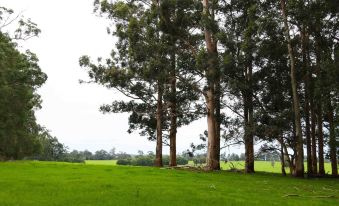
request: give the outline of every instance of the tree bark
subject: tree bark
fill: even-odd
[[[295,166],[293,161],[294,160],[290,158],[287,148],[283,141],[281,142],[283,143],[281,143],[283,147],[284,152],[287,158],[287,162],[289,163],[290,174],[293,175],[295,168],[294,170]]]
[[[217,146],[218,145],[217,141],[216,120],[216,116],[214,113],[215,109],[214,94],[214,87],[213,89],[209,89],[207,92],[206,98],[207,104],[207,114],[208,134],[208,142],[207,155],[206,170],[219,170],[220,168],[220,163],[218,157],[221,154],[217,154],[218,149]]]
[[[245,141],[245,173],[254,173],[254,150],[253,131],[254,127],[253,114],[253,106],[252,79],[252,67],[253,66],[249,65],[247,73],[247,79],[248,85],[246,97],[247,108],[248,110],[247,115],[247,121]]]
[[[156,127],[157,134],[156,143],[156,153],[155,166],[160,167],[164,166],[163,165],[162,160],[162,130],[163,104],[162,102],[163,92],[162,82],[158,80],[157,91],[158,89],[157,106],[157,111],[156,118],[157,122]]]
[[[306,51],[307,44],[306,35],[306,31],[304,26],[302,26],[301,38],[302,46],[302,52],[303,64],[305,75],[304,74],[305,90],[304,88],[305,102],[304,110],[305,116],[306,143],[307,153],[307,173],[309,176],[312,175],[313,171],[312,158],[311,144],[310,123],[310,118],[309,97],[309,88],[310,90],[309,83],[309,74],[308,61]]]
[[[283,136],[281,136],[280,141],[281,149],[280,147],[281,154],[281,158],[280,156],[281,162],[281,171],[283,176],[286,176],[285,165],[284,151],[283,142],[284,142],[283,140]]]
[[[337,176],[338,174],[338,166],[336,150],[337,150],[336,143],[335,132],[334,117],[333,108],[331,103],[329,99],[328,105],[329,112],[328,110],[328,118],[330,130],[329,141],[330,155],[332,172],[332,176]]]
[[[204,34],[207,51],[209,57],[208,62],[208,66],[206,74],[207,76],[207,89],[205,92],[205,96],[207,108],[207,114],[208,136],[207,159],[206,166],[206,170],[220,170],[220,146],[218,149],[218,141],[218,133],[216,125],[217,124],[216,111],[216,100],[217,96],[215,90],[217,82],[216,80],[217,78],[217,45],[215,40],[211,31],[210,32],[206,26],[204,29]],[[206,16],[211,17],[209,9],[209,0],[202,0],[203,6],[203,12]]]
[[[221,92],[220,79],[220,75],[218,72],[217,76],[218,75],[215,85],[215,93],[216,91],[215,103],[216,109],[215,107],[216,113],[216,126],[215,124],[216,132],[216,139],[215,137],[216,145],[215,147],[216,151],[216,159],[220,161],[220,135],[221,117]]]
[[[311,120],[311,133],[312,153],[312,174],[315,175],[316,175],[318,171],[317,168],[317,153],[316,146],[317,148],[316,141],[316,118],[315,107],[313,98],[313,94],[311,94],[310,97],[310,102]]]
[[[321,62],[320,43],[320,34],[319,28],[316,28],[316,33],[315,37],[316,43],[315,49],[316,57],[316,70],[319,86],[317,94],[317,114],[318,134],[318,148],[319,168],[319,173],[320,177],[325,175],[324,162],[324,151],[323,146],[324,148],[323,129],[323,116],[322,101],[322,97],[321,74],[321,70],[320,66]]]
[[[289,27],[287,19],[285,0],[280,0],[285,30],[285,35],[287,40],[288,52],[290,60],[290,65],[291,73],[290,71],[291,78],[291,82],[293,98],[294,115],[295,119],[296,133],[296,155],[295,174],[293,174],[297,177],[304,177],[304,166],[303,161],[304,157],[303,152],[303,140],[302,135],[301,122],[299,102],[299,98],[297,88],[296,72],[294,55],[293,54],[292,44],[289,33]]]
[[[312,76],[312,72],[309,70],[308,69],[308,73],[309,89],[308,87],[309,95],[309,101],[310,111],[311,123],[310,127],[311,131],[310,135],[311,141],[311,152],[312,170],[312,175],[316,175],[317,173],[317,152],[316,147],[317,149],[316,140],[316,117],[314,99],[314,81]],[[311,51],[307,50],[307,56],[309,63],[310,61],[310,52]]]
[[[177,124],[177,111],[176,90],[176,62],[175,51],[172,51],[171,57],[171,61],[170,82],[170,86],[171,84],[170,93],[170,99],[169,103],[170,111],[170,132],[169,136],[170,142],[170,161],[169,166],[177,166],[176,155],[176,144]]]
[[[319,102],[317,114],[318,133],[318,149],[319,167],[319,175],[321,176],[325,175],[324,164],[324,152],[323,148],[324,144],[323,139],[323,124],[322,111],[322,107],[320,103]]]
[[[245,130],[245,135],[244,139],[245,147],[245,173],[254,173],[254,137],[253,133],[254,128],[253,115],[253,95],[252,74],[253,70],[252,65],[253,59],[252,52],[252,44],[253,40],[252,37],[254,30],[249,28],[253,25],[255,16],[249,10],[249,5],[244,7],[244,17],[246,20],[246,28],[244,34],[244,42],[243,42],[246,46],[244,47],[245,59],[244,75],[245,79],[244,81],[246,85],[244,92],[244,110],[248,110],[245,113],[246,122],[244,130]],[[252,3],[254,2],[249,2]]]

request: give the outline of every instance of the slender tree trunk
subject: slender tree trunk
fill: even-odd
[[[156,146],[156,153],[155,166],[160,167],[164,166],[163,165],[162,160],[162,129],[163,111],[163,105],[162,101],[163,93],[163,89],[161,81],[158,81],[158,86],[157,90],[158,90],[157,109],[156,119],[157,121],[156,129],[157,133]]]
[[[244,33],[244,44],[246,45],[244,50],[245,56],[245,79],[246,85],[244,98],[246,102],[246,106],[247,112],[245,113],[249,116],[246,116],[247,122],[245,126],[245,136],[244,140],[245,144],[245,173],[254,173],[254,129],[253,112],[254,114],[253,107],[253,84],[252,75],[253,69],[252,65],[253,59],[251,45],[253,41],[252,35],[253,37],[254,29],[249,29],[253,24],[255,20],[255,16],[253,12],[249,12],[249,7],[255,3],[250,1],[248,5],[244,7],[244,16],[246,20],[246,29]]]
[[[207,113],[208,135],[207,160],[206,165],[206,170],[220,170],[220,161],[218,157],[220,156],[220,146],[218,149],[218,134],[216,126],[217,121],[216,114],[216,93],[215,93],[217,69],[217,47],[216,43],[211,32],[208,28],[204,28],[204,33],[206,46],[209,57],[208,62],[208,66],[207,77],[208,87],[205,92],[205,96],[207,108]],[[209,0],[202,0],[203,6],[203,13],[207,16],[211,17],[209,9]]]
[[[321,104],[319,104],[317,109],[318,109],[317,119],[318,129],[318,149],[319,167],[319,175],[321,176],[325,175],[324,164],[324,152],[323,148],[324,144],[323,139],[323,126],[322,109]]]
[[[314,94],[310,95],[310,100],[311,118],[311,133],[312,151],[312,170],[313,168],[312,174],[315,175],[316,175],[318,170],[317,169],[317,153],[316,146],[317,148],[316,141],[316,118],[315,107],[313,99],[313,95]]]
[[[333,108],[331,103],[329,99],[328,105],[329,109],[328,114],[328,118],[330,130],[329,140],[330,156],[331,162],[332,174],[333,176],[337,176],[338,174],[338,170],[337,153],[336,155],[337,150],[336,143],[335,132],[334,117]]]
[[[321,91],[322,93],[321,80],[321,70],[320,66],[321,62],[320,43],[319,40],[320,42],[319,28],[317,28],[316,38],[316,46],[315,50],[316,56],[316,71],[319,84],[319,88],[317,94],[317,114],[318,134],[318,148],[319,168],[319,175],[321,176],[325,175],[324,162],[324,148],[323,150],[324,145],[323,132],[323,117],[322,100],[322,96]]]
[[[306,125],[305,123],[306,134],[306,138],[307,156],[307,171],[308,175],[312,175],[313,171],[312,156],[312,148],[311,141],[310,124],[310,118],[309,114],[310,114],[308,93],[306,90],[305,97],[305,119]],[[308,81],[307,79],[306,81]]]
[[[169,104],[170,108],[170,132],[169,136],[170,140],[170,161],[169,165],[171,166],[175,166],[177,165],[176,158],[176,144],[177,124],[177,110],[176,105],[177,107],[176,94],[176,62],[175,51],[173,51],[171,55],[171,62],[170,83],[171,87],[170,96],[170,100]]]
[[[249,127],[249,112],[248,107],[247,90],[245,89],[242,93],[243,98],[243,102],[244,122],[244,135],[245,153],[245,172],[246,172],[249,159],[248,156],[248,145]]]
[[[284,143],[283,138],[283,136],[281,136],[280,141],[281,149],[280,147],[281,154],[281,158],[280,156],[281,162],[281,171],[283,176],[286,176],[285,165],[284,150],[283,143],[284,145],[283,141]]]
[[[289,163],[290,174],[293,175],[294,171],[294,166],[295,168],[294,164],[293,159],[290,158],[286,145],[285,146],[284,142],[282,142],[283,149],[285,154],[287,158],[287,162]]]
[[[305,100],[305,105],[304,109],[305,117],[306,140],[307,156],[307,172],[309,176],[312,175],[313,171],[312,164],[312,158],[311,143],[310,124],[310,117],[309,98],[309,73],[308,62],[306,51],[307,44],[306,39],[306,33],[305,28],[306,27],[302,26],[301,38],[302,44],[302,49],[303,65],[305,73]]]
[[[312,170],[312,174],[315,175],[317,174],[317,155],[316,146],[317,148],[316,141],[316,117],[314,99],[314,81],[312,75],[312,70],[311,72],[309,68],[308,70],[308,79],[309,85],[308,83],[309,99],[310,113],[311,119],[311,123],[310,127],[311,131],[311,150]],[[310,51],[311,50],[307,49],[307,58],[309,63],[311,60],[310,55]]]
[[[220,163],[220,135],[221,117],[221,91],[220,78],[220,74],[218,74],[218,75],[215,86],[216,98],[215,97],[216,111],[216,126],[215,124],[216,132],[216,152],[216,159],[218,159]]]
[[[245,173],[253,173],[254,171],[254,152],[253,131],[254,124],[253,119],[253,108],[252,87],[251,83],[252,79],[252,68],[250,65],[246,72],[246,82],[248,83],[248,87],[246,90],[244,97],[244,110],[245,120],[245,136],[244,140],[245,144]]]
[[[296,153],[295,176],[298,177],[304,177],[304,165],[303,161],[304,157],[303,152],[303,142],[301,124],[300,110],[299,103],[300,105],[299,100],[297,88],[296,72],[295,63],[292,47],[292,45],[289,33],[289,27],[287,19],[286,11],[285,0],[281,0],[281,6],[283,18],[284,19],[285,35],[287,40],[288,46],[288,52],[290,60],[291,74],[291,82],[293,98],[294,115],[295,119],[296,131]]]

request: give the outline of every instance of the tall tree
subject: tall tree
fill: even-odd
[[[291,82],[293,98],[293,107],[295,127],[296,131],[295,132],[296,138],[295,143],[296,141],[296,164],[295,173],[294,175],[298,177],[303,177],[304,175],[304,165],[303,161],[304,157],[303,152],[303,142],[301,124],[300,110],[300,106],[299,97],[297,89],[296,71],[295,64],[295,58],[293,52],[292,44],[290,36],[290,31],[288,23],[288,19],[286,9],[286,4],[285,0],[280,0],[283,20],[284,21],[285,33],[286,41],[287,39],[288,52],[290,60],[290,66],[291,70],[290,72],[291,78]]]
[[[0,103],[0,159],[19,159],[39,153],[41,148],[39,140],[40,128],[36,121],[35,115],[35,111],[41,107],[41,99],[36,90],[46,81],[47,77],[41,70],[38,64],[38,59],[36,55],[28,50],[25,52],[20,52],[18,48],[18,44],[14,42],[14,39],[19,40],[25,39],[29,36],[33,37],[37,35],[40,31],[32,21],[18,20],[19,24],[18,28],[13,35],[7,32],[3,32],[4,28],[11,23],[15,22],[15,18],[11,22],[11,15],[15,12],[0,6],[0,92],[1,96]]]
[[[206,170],[216,170],[220,169],[220,138],[218,128],[219,120],[217,119],[217,115],[219,108],[220,110],[218,97],[220,96],[216,92],[218,89],[220,83],[218,79],[220,74],[218,68],[218,59],[217,38],[214,31],[217,29],[212,27],[217,25],[215,21],[215,7],[216,1],[202,0],[203,8],[203,28],[204,35],[207,54],[207,60],[206,77],[207,83],[206,88],[204,94],[206,102],[207,112],[207,128],[208,134],[207,157]]]

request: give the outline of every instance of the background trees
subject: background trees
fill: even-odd
[[[282,164],[288,163],[291,173],[299,177],[304,177],[304,159],[307,160],[307,175],[324,175],[324,163],[327,157],[331,159],[333,176],[337,174],[338,140],[338,71],[338,5],[335,1],[267,0],[236,1],[184,0],[136,0],[102,1],[97,0],[94,5],[96,13],[108,18],[113,23],[107,31],[118,40],[109,58],[99,58],[96,62],[84,55],[80,60],[80,65],[87,69],[91,81],[123,93],[127,97],[102,106],[101,112],[126,112],[130,114],[128,132],[138,131],[141,135],[156,142],[154,158],[156,166],[163,166],[162,151],[163,144],[170,147],[169,164],[174,167],[177,163],[176,150],[177,128],[186,125],[199,118],[206,118],[207,124],[201,139],[205,141],[205,145],[200,145],[192,149],[202,148],[206,149],[206,170],[220,170],[220,150],[231,144],[245,144],[245,172],[250,173],[254,172],[254,158],[261,152],[279,154]],[[35,123],[34,110],[40,106],[40,100],[35,91],[47,78],[39,69],[36,56],[30,52],[20,52],[12,39],[26,39],[39,33],[35,24],[29,21],[19,21],[19,29],[11,35],[2,31],[0,38],[1,42],[0,71],[0,92],[3,97],[0,101],[1,127],[1,156],[8,158],[21,158],[40,152],[41,158],[48,159],[58,158],[59,154],[65,153],[64,146]],[[70,155],[75,158],[90,158],[93,154],[73,150]],[[112,155],[105,151],[99,151],[93,155],[101,159],[105,159]],[[1,7],[2,15],[10,15],[12,11]],[[7,18],[2,18],[1,29],[8,24]],[[255,152],[255,144],[261,147]]]
[[[38,66],[38,59],[36,55],[28,50],[24,53],[19,51],[16,43],[13,42],[10,34],[2,31],[10,22],[10,16],[14,11],[1,7],[0,8],[0,79],[0,93],[1,97],[0,102],[0,159],[21,159],[24,157],[39,153],[41,148],[39,136],[41,135],[41,128],[36,122],[34,111],[40,107],[41,100],[36,90],[46,81],[47,77]],[[18,29],[15,32],[15,38],[20,39],[25,39],[32,35],[33,36],[37,35],[39,31],[32,22],[28,21],[20,20]]]
[[[319,175],[323,175],[323,160],[325,148],[329,148],[334,174],[336,174],[337,144],[335,140],[337,124],[338,97],[337,84],[338,60],[338,16],[336,3],[332,2],[290,0],[286,1],[231,1],[161,0],[157,1],[118,1],[111,3],[104,1],[95,1],[96,9],[107,15],[115,24],[113,35],[119,39],[111,58],[104,63],[93,64],[88,57],[81,58],[80,64],[89,68],[89,76],[98,83],[117,89],[133,100],[128,103],[116,102],[109,106],[103,107],[103,111],[124,112],[131,112],[130,125],[132,129],[145,129],[142,134],[157,140],[157,165],[160,166],[161,147],[164,135],[169,134],[171,153],[171,165],[175,165],[176,128],[180,125],[180,116],[186,124],[197,118],[205,116],[207,120],[206,142],[207,154],[206,169],[211,170],[219,169],[220,151],[220,139],[231,141],[241,136],[245,145],[246,173],[254,172],[254,146],[257,141],[263,146],[263,151],[279,152],[282,163],[289,162],[291,173],[299,177],[304,176],[304,146],[306,145],[308,168],[308,175],[317,175],[317,157],[319,161]],[[144,121],[145,114],[149,118]]]

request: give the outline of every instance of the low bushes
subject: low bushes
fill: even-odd
[[[154,165],[155,157],[154,155],[138,155],[128,159],[118,159],[117,164],[118,165],[124,165],[141,166],[152,166]],[[177,164],[180,165],[184,165],[188,164],[188,159],[184,157],[180,156],[177,156]],[[169,165],[169,157],[168,155],[164,155],[163,158],[163,164],[166,165],[164,166]]]

